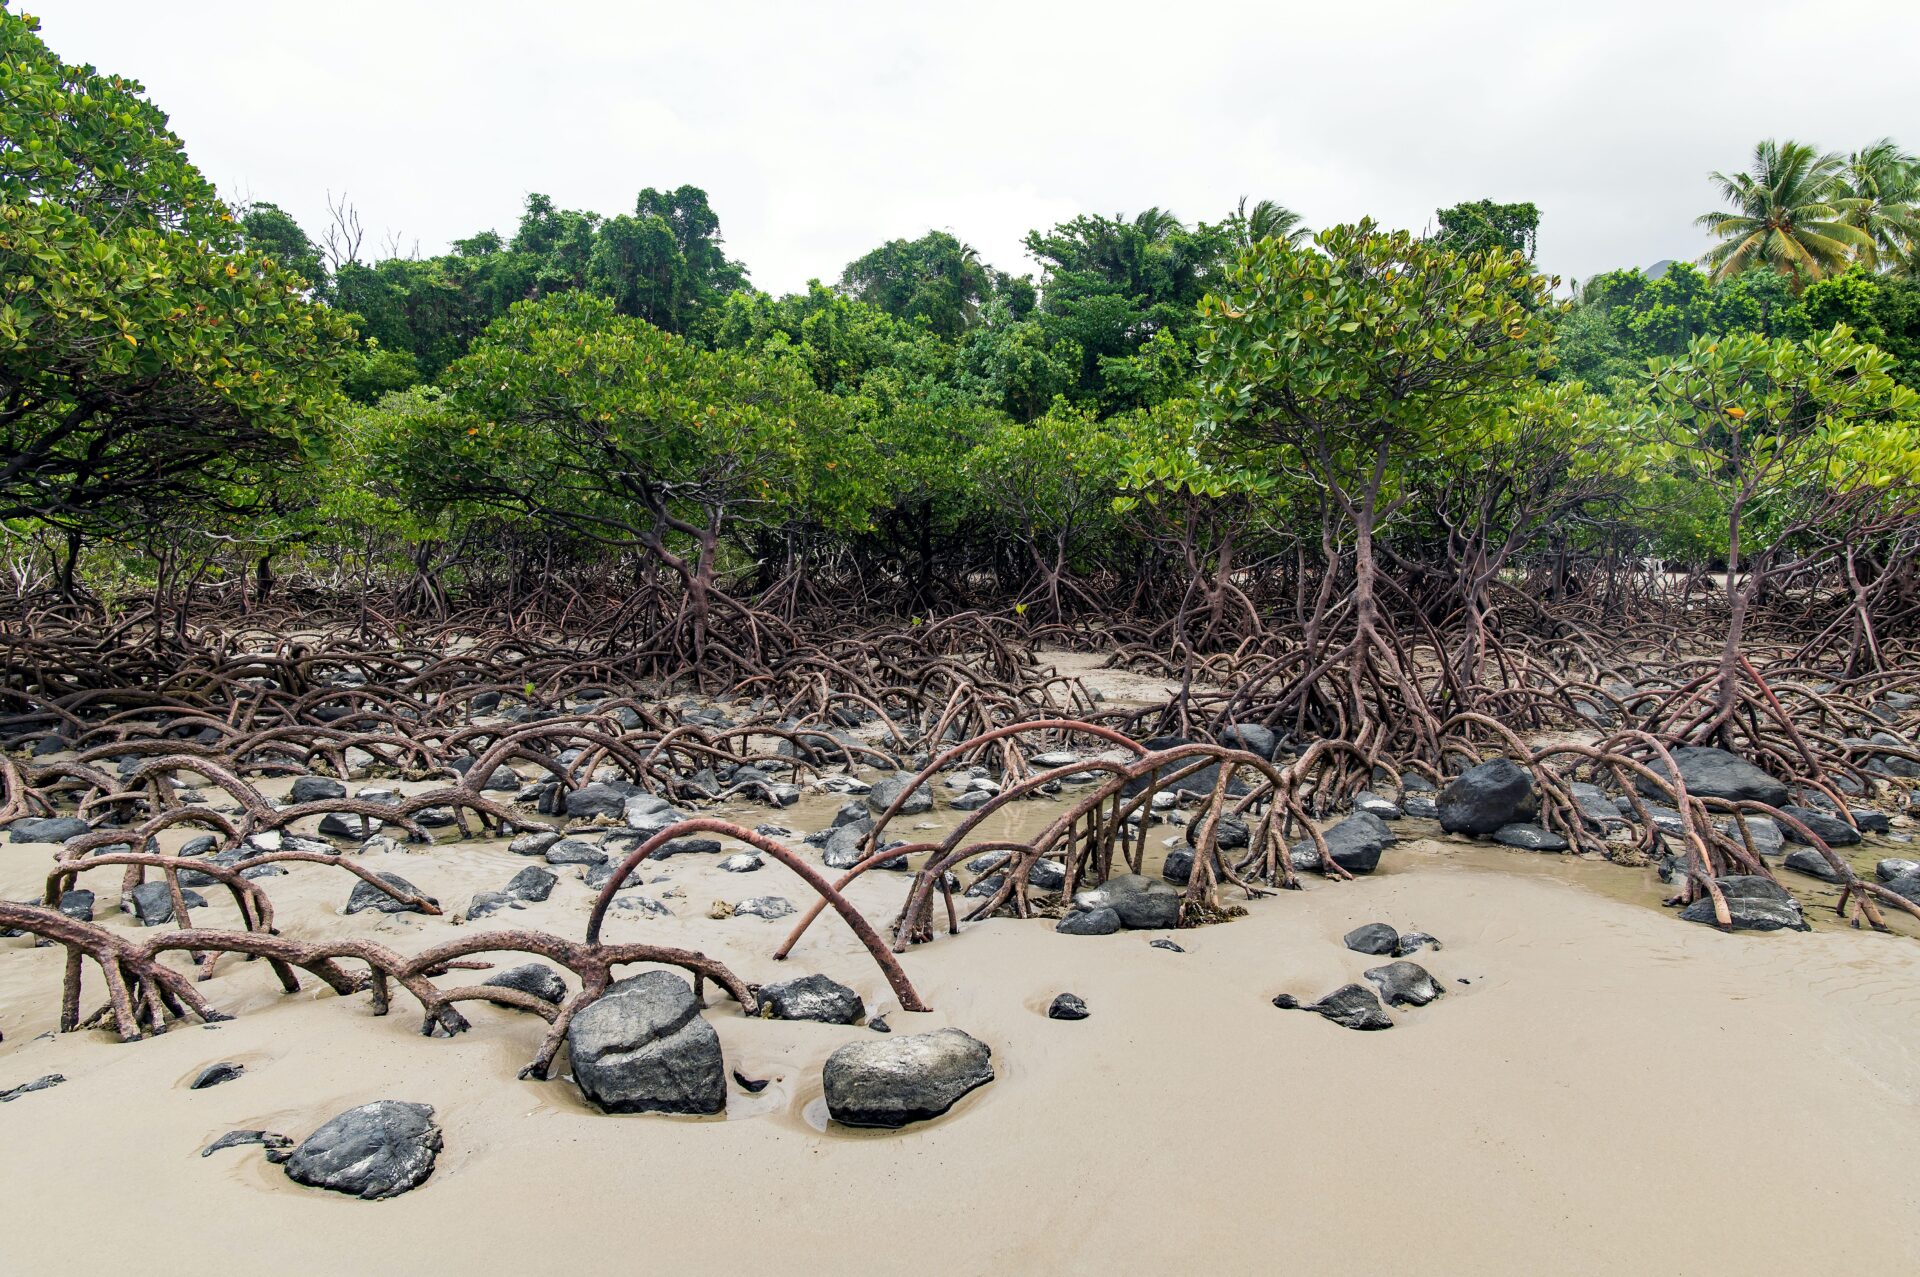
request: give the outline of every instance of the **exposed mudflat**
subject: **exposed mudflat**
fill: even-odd
[[[50,1272],[129,1260],[160,1274],[262,1268],[306,1273],[564,1271],[1342,1271],[1418,1266],[1422,1271],[1498,1273],[1912,1271],[1919,1262],[1920,943],[1841,928],[1815,907],[1813,934],[1727,935],[1675,920],[1651,871],[1422,837],[1412,821],[1375,876],[1252,900],[1238,921],[1177,933],[1185,954],[1150,948],[1151,933],[1065,937],[1044,920],[994,919],[911,950],[902,959],[934,1013],[903,1014],[867,956],[829,913],[784,964],[770,958],[791,921],[708,917],[713,902],[780,893],[805,908],[807,889],[777,864],[729,875],[707,854],[671,858],[634,894],[662,901],[672,918],[615,910],[607,934],[699,947],[756,983],[821,971],[851,986],[899,1033],[956,1025],[991,1045],[997,1078],[942,1119],[890,1133],[851,1131],[822,1121],[820,1069],[830,1051],[869,1028],[751,1020],[710,989],[708,1011],[731,1069],[772,1083],[756,1095],[731,1086],[724,1118],[608,1117],[589,1108],[569,1081],[516,1081],[545,1027],[531,1015],[468,1002],[471,1033],[429,1040],[404,996],[387,1018],[316,987],[283,996],[263,964],[227,959],[204,991],[237,1020],[122,1046],[101,1032],[54,1035],[61,951],[0,940],[0,1090],[57,1071],[69,1080],[0,1108],[6,1267]],[[531,863],[495,840],[368,856],[442,900],[445,918],[339,913],[352,882],[339,869],[300,865],[268,884],[289,935],[367,934],[401,950],[425,947],[462,926],[532,926],[578,936],[593,894],[567,868],[549,901],[456,925],[468,898]],[[432,1103],[447,1146],[430,1181],[403,1198],[368,1204],[293,1185],[253,1147],[198,1153],[226,1130],[263,1127],[299,1138],[342,1109],[379,1098]],[[1394,1031],[1361,1034],[1269,1002],[1282,991],[1310,1001],[1385,961],[1346,951],[1342,933],[1371,920],[1434,933],[1446,947],[1414,954],[1448,989],[1432,1006],[1394,1012]],[[0,892],[17,900],[39,893],[50,847],[0,846]],[[742,819],[816,829],[842,800],[820,794],[787,811],[741,807]],[[891,917],[907,878],[875,871],[851,892],[877,924]],[[125,927],[112,868],[91,875],[105,924]],[[190,1092],[195,1074],[221,1059],[247,1066],[237,1081]],[[1092,1017],[1068,1024],[1044,1014],[1062,990],[1085,998]],[[899,824],[950,827],[957,815],[942,808]],[[217,899],[206,922],[236,923]]]

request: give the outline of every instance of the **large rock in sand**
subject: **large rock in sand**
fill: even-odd
[[[396,1196],[417,1186],[430,1176],[443,1143],[441,1133],[433,1121],[434,1110],[430,1105],[384,1100],[353,1108],[331,1119],[295,1148],[284,1164],[285,1174],[298,1183],[373,1200]]]
[[[1131,929],[1169,929],[1177,926],[1181,894],[1168,884],[1133,874],[1112,877],[1098,888],[1076,893],[1073,899],[1073,909],[1077,912],[1095,912],[1109,908],[1116,914],[1122,926]]]
[[[1383,820],[1369,812],[1356,812],[1323,832],[1329,855],[1341,867],[1356,875],[1369,874],[1377,867],[1383,850],[1398,840]],[[1313,870],[1320,866],[1319,852],[1310,837],[1294,843],[1289,850],[1292,865],[1299,870]]]
[[[994,1079],[989,1047],[958,1029],[948,1028],[925,1034],[893,1036],[841,1046],[828,1058],[822,1073],[829,1114],[844,1125],[895,1128],[944,1114],[963,1096]]]
[[[710,1114],[722,1111],[726,1101],[726,1074],[717,1035],[700,1014],[700,1005],[686,979],[670,972],[653,969],[617,982],[571,1021],[567,1035],[574,1076],[583,1094],[604,1111]]]
[[[1534,796],[1531,775],[1508,759],[1498,758],[1474,766],[1449,783],[1441,792],[1437,800],[1439,822],[1444,830],[1478,837],[1492,834],[1504,826],[1522,822],[1531,814]]]
[[[1734,875],[1715,880],[1727,902],[1733,930],[1810,930],[1798,904],[1788,892],[1775,881],[1756,875]],[[1712,898],[1703,896],[1681,911],[1679,917],[1685,921],[1716,925]]]
[[[1713,747],[1689,746],[1674,749],[1670,752],[1689,793],[1695,796],[1737,801],[1753,801],[1780,808],[1790,800],[1787,786],[1753,764],[1727,751]],[[1644,796],[1665,799],[1664,795],[1648,779],[1638,778],[1635,785]],[[1649,764],[1649,770],[1663,777],[1669,775],[1664,761],[1655,758]]]

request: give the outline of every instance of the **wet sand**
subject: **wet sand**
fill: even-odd
[[[586,1106],[569,1081],[517,1082],[545,1026],[531,1015],[465,1003],[474,1030],[453,1040],[422,1038],[408,999],[386,1018],[317,988],[282,996],[263,966],[227,959],[204,991],[237,1020],[122,1046],[100,1032],[54,1037],[60,952],[0,940],[0,1089],[58,1071],[68,1082],[0,1107],[4,1267],[23,1272],[127,1262],[161,1274],[260,1266],[306,1273],[551,1271],[1271,1272],[1391,1268],[1484,1273],[1914,1271],[1920,1250],[1920,943],[1817,923],[1814,934],[1726,935],[1675,921],[1651,872],[1449,841],[1410,840],[1389,851],[1378,875],[1255,900],[1239,921],[1177,934],[1185,954],[1150,948],[1150,933],[1062,937],[1047,922],[997,919],[909,951],[902,961],[935,1012],[906,1015],[844,927],[826,915],[786,964],[769,957],[789,923],[707,917],[711,902],[778,893],[805,907],[805,888],[776,864],[745,876],[719,872],[710,856],[674,857],[640,894],[666,902],[673,919],[613,912],[608,935],[701,947],[756,983],[821,971],[853,987],[900,1033],[956,1025],[991,1045],[998,1078],[942,1119],[898,1132],[853,1132],[821,1121],[819,1070],[830,1051],[868,1028],[749,1020],[714,993],[708,1006],[731,1069],[773,1082],[758,1096],[732,1086],[725,1118],[605,1117]],[[382,1097],[434,1104],[447,1144],[432,1179],[405,1197],[369,1204],[295,1186],[254,1147],[198,1156],[223,1131],[261,1126],[300,1138],[341,1109]],[[363,933],[408,950],[444,938],[474,891],[497,888],[527,863],[495,840],[368,857],[441,898],[447,918],[338,914],[352,883],[342,871],[303,865],[267,884],[289,934]],[[1269,1003],[1281,991],[1312,1000],[1382,961],[1344,950],[1342,933],[1371,920],[1435,933],[1446,948],[1415,955],[1449,987],[1437,1004],[1395,1013],[1394,1031],[1362,1034]],[[551,900],[465,926],[530,926],[578,936],[592,894],[562,868]],[[49,848],[0,845],[0,893],[36,895]],[[873,872],[852,893],[876,923],[891,917],[906,878]],[[817,795],[795,810],[738,809],[738,816],[815,829],[841,800]],[[240,1080],[195,1093],[186,1088],[199,1069],[223,1059],[248,1066]],[[118,928],[116,868],[91,875],[102,921]],[[1044,1008],[1062,990],[1087,999],[1090,1020],[1050,1022]]]

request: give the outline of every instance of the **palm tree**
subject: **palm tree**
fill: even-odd
[[[1916,242],[1920,242],[1920,159],[1902,151],[1890,138],[1885,138],[1850,156],[1839,182],[1841,193],[1836,201],[1846,222],[1866,235],[1868,241],[1856,249],[1859,260],[1870,268],[1887,268],[1907,274],[1914,264]]]
[[[1230,223],[1235,232],[1239,245],[1244,248],[1264,239],[1277,238],[1293,245],[1311,232],[1302,225],[1300,215],[1275,201],[1262,198],[1249,209],[1247,198],[1242,196]]]
[[[1714,280],[1723,280],[1763,264],[1790,278],[1795,292],[1824,275],[1846,269],[1852,250],[1872,243],[1866,233],[1844,221],[1833,195],[1844,165],[1839,155],[1819,153],[1803,143],[1760,141],[1749,171],[1730,176],[1715,171],[1710,176],[1735,211],[1706,213],[1695,221],[1723,241],[1703,256],[1703,262],[1714,267]]]

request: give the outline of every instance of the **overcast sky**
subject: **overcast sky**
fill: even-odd
[[[1076,213],[1168,208],[1184,220],[1218,220],[1242,195],[1283,201],[1316,227],[1369,215],[1392,226],[1427,227],[1436,207],[1484,197],[1541,206],[1540,265],[1567,278],[1703,251],[1691,219],[1714,204],[1705,173],[1745,166],[1759,137],[1791,137],[1846,151],[1886,134],[1920,147],[1920,0],[1588,0],[1384,0],[1244,3],[759,3],[548,0],[545,4],[400,0],[14,0],[43,19],[43,36],[61,56],[141,79],[222,193],[278,202],[318,237],[329,191],[349,193],[377,243],[388,229],[425,255],[486,227],[510,235],[527,192],[608,214],[629,211],[640,187],[695,184],[708,190],[732,253],[768,291],[794,290],[887,239],[948,228],[1002,269],[1030,271],[1021,236]]]

